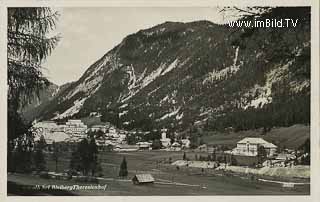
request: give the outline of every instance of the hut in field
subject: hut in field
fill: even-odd
[[[151,174],[136,174],[132,179],[133,184],[137,185],[144,184],[150,184],[154,183],[155,180]]]

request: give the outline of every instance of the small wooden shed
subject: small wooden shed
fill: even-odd
[[[155,180],[151,174],[136,174],[132,179],[133,184],[139,185],[140,184],[149,184],[154,183]]]

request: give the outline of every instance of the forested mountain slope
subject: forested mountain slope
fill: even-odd
[[[38,114],[41,119],[64,119],[72,117],[77,118],[86,117],[92,112],[101,112],[103,120],[109,121],[121,128],[129,129],[138,128],[144,130],[149,130],[153,128],[170,127],[183,130],[195,124],[201,125],[209,130],[221,130],[231,127],[235,130],[244,130],[263,127],[267,129],[276,126],[289,126],[295,124],[309,124],[310,120],[310,12],[307,8],[301,11],[288,13],[300,19],[296,27],[282,28],[261,28],[249,29],[231,28],[227,25],[219,25],[206,21],[198,21],[189,23],[167,22],[145,30],[141,30],[124,38],[122,42],[111,50],[90,66],[78,81],[72,83],[51,100]]]

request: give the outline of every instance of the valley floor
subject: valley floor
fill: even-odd
[[[169,157],[174,161],[182,158],[183,152],[150,151],[120,153],[116,152],[105,152],[100,154],[100,157],[104,175],[99,180],[98,184],[107,186],[107,190],[79,190],[73,191],[49,190],[37,190],[31,189],[38,185],[93,185],[96,183],[86,183],[73,180],[44,179],[34,175],[8,173],[8,195],[115,195],[125,196],[136,195],[176,195],[180,196],[185,195],[306,195],[310,194],[310,184],[305,184],[297,185],[291,188],[282,187],[281,184],[275,183],[271,181],[262,181],[258,178],[251,175],[242,175],[209,169],[202,170],[197,168],[192,168],[182,167],[178,169],[166,162]],[[155,179],[155,183],[150,185],[135,185],[131,182],[131,178],[137,173],[149,173],[153,175]],[[128,165],[129,176],[125,179],[118,178],[119,166],[125,155]],[[58,172],[62,172],[68,169],[70,153],[65,153],[59,161]],[[55,168],[55,164],[48,155],[47,157],[48,170],[53,171]],[[188,152],[186,156],[195,154],[192,152]]]

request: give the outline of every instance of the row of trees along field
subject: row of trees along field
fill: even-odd
[[[58,143],[54,142],[52,144],[48,145],[42,135],[35,145],[33,151],[25,152],[23,144],[19,144],[17,148],[13,154],[10,167],[12,172],[16,172],[47,171],[48,167],[47,161],[53,161],[55,165],[54,171],[58,172],[62,170],[59,165],[62,160],[67,153],[66,152],[71,148],[63,148],[70,146],[62,143]],[[91,138],[81,140],[83,141],[77,143],[72,152],[69,162],[68,175],[78,175],[78,172],[85,176],[103,176],[103,170],[101,165],[101,161],[99,161],[98,156],[99,150],[94,138],[90,137]],[[127,163],[126,159],[124,156],[121,164],[120,164],[118,176],[120,177],[124,177],[128,176]]]
[[[95,176],[103,176],[103,171],[102,167],[101,162],[98,158],[98,155],[99,151],[95,141],[95,137],[91,136],[89,142],[87,139],[83,139],[79,144],[78,142],[77,148],[71,153],[70,168],[71,174],[75,174],[77,172],[82,172],[83,175],[88,176],[88,175]],[[122,162],[120,166],[118,177],[124,177],[128,176],[127,163],[126,158],[124,157]]]
[[[62,154],[61,144],[54,142],[49,146],[47,144],[43,136],[41,136],[39,141],[35,145],[27,141],[21,141],[19,140],[14,150],[15,151],[11,151],[10,159],[8,158],[8,166],[10,172],[30,172],[34,170],[37,171],[42,171],[47,170],[47,164],[46,159],[50,158],[50,160],[54,161],[55,165],[55,171],[59,170],[58,169],[59,160]],[[49,150],[49,155],[46,156],[45,151]]]

